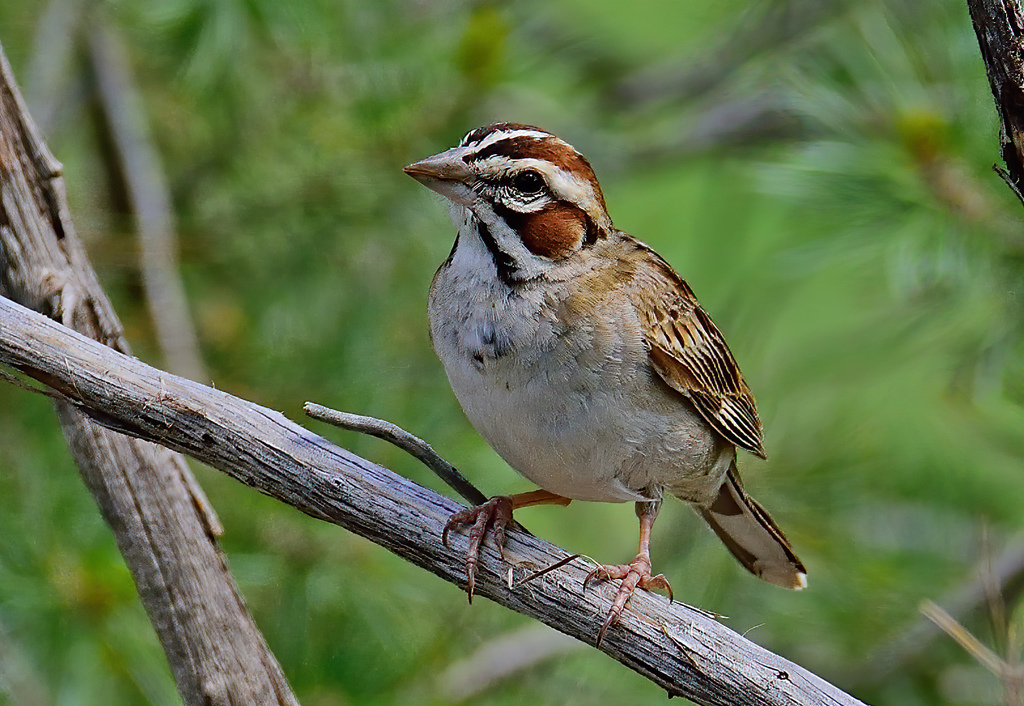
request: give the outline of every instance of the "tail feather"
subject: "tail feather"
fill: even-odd
[[[787,539],[765,510],[744,492],[734,463],[730,468],[714,502],[708,506],[694,506],[697,511],[740,563],[752,573],[768,582],[787,588],[799,590],[806,587],[806,570],[793,551]]]

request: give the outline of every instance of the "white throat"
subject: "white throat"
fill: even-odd
[[[521,282],[533,279],[552,269],[552,262],[531,252],[522,242],[518,235],[498,216],[487,202],[478,200],[472,209],[450,201],[450,216],[459,234],[452,261],[458,263],[463,272],[474,272],[501,280]]]

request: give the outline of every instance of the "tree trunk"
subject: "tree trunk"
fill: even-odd
[[[61,426],[83,478],[112,531],[170,663],[180,694],[186,704],[297,704],[286,679],[245,606],[216,539],[220,526],[182,456],[161,447],[115,433],[94,423],[75,406],[60,399],[54,403]],[[120,352],[129,353],[120,324],[96,278],[74,229],[68,212],[60,164],[49,153],[27,113],[5,56],[0,48],[0,293]]]

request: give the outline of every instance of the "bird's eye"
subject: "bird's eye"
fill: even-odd
[[[542,176],[535,170],[525,170],[516,174],[513,178],[513,186],[522,193],[527,194],[534,194],[540,191],[544,186],[544,181]]]

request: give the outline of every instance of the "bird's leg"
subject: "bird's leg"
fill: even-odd
[[[650,542],[651,531],[661,504],[660,500],[637,502],[634,507],[639,520],[639,548],[637,557],[628,565],[600,565],[587,576],[584,582],[584,591],[591,580],[621,579],[619,590],[607,616],[598,633],[596,646],[600,646],[607,629],[618,621],[625,606],[638,587],[645,590],[662,589],[667,590],[671,602],[673,595],[671,586],[663,574],[651,575]]]
[[[533,491],[513,495],[495,496],[483,504],[462,510],[451,516],[444,528],[442,538],[444,545],[448,547],[448,535],[451,530],[462,525],[469,525],[466,566],[467,576],[467,593],[471,604],[475,585],[476,572],[480,557],[480,549],[488,529],[492,531],[495,543],[504,561],[505,529],[512,521],[513,511],[519,508],[542,504],[568,505],[572,499],[540,489]]]

